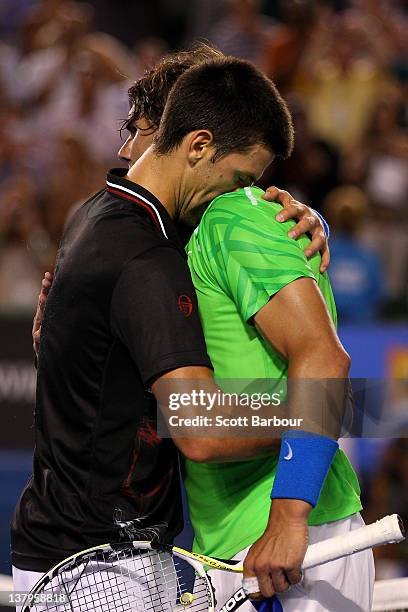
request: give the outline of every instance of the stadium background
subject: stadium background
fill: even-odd
[[[226,53],[253,60],[273,78],[288,100],[294,115],[297,137],[292,159],[272,165],[261,182],[262,186],[276,184],[325,214],[331,225],[331,276],[339,310],[341,339],[352,358],[352,376],[365,380],[365,407],[376,417],[384,380],[388,381],[387,409],[394,413],[398,425],[390,434],[366,439],[347,439],[345,443],[361,480],[367,522],[396,511],[408,521],[408,341],[408,281],[407,62],[407,4],[401,0],[335,0],[324,2],[301,0],[94,0],[89,2],[60,0],[0,0],[0,406],[1,410],[0,443],[0,574],[8,574],[8,522],[16,500],[30,472],[33,432],[31,426],[36,379],[31,346],[31,323],[43,271],[52,269],[57,246],[67,214],[103,183],[106,168],[117,165],[114,153],[120,146],[119,126],[127,114],[126,88],[168,50],[187,48],[197,39],[209,40]],[[408,549],[402,545],[384,548],[376,554],[377,579],[408,576]],[[187,530],[181,541],[185,544],[191,535]]]

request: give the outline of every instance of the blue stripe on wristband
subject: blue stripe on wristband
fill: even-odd
[[[271,499],[281,498],[302,500],[315,506],[317,502],[332,461],[339,446],[334,439],[300,430],[292,430],[282,435],[281,449],[275,478],[271,494]]]
[[[327,240],[330,236],[330,229],[329,225],[325,219],[322,214],[317,211],[313,209],[311,209],[320,219],[323,225]]]

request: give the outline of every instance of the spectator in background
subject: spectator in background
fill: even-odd
[[[345,156],[342,165],[342,175],[345,180],[364,186],[371,203],[371,219],[365,224],[361,234],[362,243],[380,256],[386,252],[384,263],[391,302],[387,308],[388,316],[406,316],[408,295],[408,233],[406,227],[408,216],[407,200],[408,192],[408,145],[403,91],[401,87],[394,86],[384,91],[374,107],[368,119],[368,127],[358,147]]]
[[[47,183],[48,174],[51,170],[50,162],[49,149],[50,138],[48,134],[39,134],[30,109],[21,104],[4,100],[0,107],[0,181],[10,178],[16,173],[23,171],[31,176],[39,189]]]
[[[0,107],[0,183],[10,177],[17,169],[20,162],[17,149],[18,149],[15,135],[10,127],[13,129],[16,118],[15,113],[19,114],[19,109],[8,104],[4,100]]]
[[[408,518],[408,441],[407,437],[408,431],[400,429],[399,434],[400,438],[388,441],[382,448],[375,468],[372,472],[365,487],[368,492],[364,516],[366,522],[371,522],[381,516],[389,514],[398,513],[406,525]],[[407,540],[397,547],[393,546],[380,547],[375,550],[376,576],[377,580],[403,577],[407,575],[408,567],[408,549]]]
[[[224,18],[217,22],[209,32],[208,35],[209,42],[219,48],[224,54],[234,56],[252,61],[262,67],[265,44],[268,37],[272,32],[272,28],[275,23],[272,19],[260,13],[260,4],[259,0],[225,0],[226,10],[226,14]]]
[[[277,160],[267,168],[259,184],[264,190],[271,184],[278,184],[291,193],[299,200],[312,202],[314,208],[321,209],[323,200],[327,193],[338,184],[339,154],[335,148],[323,139],[315,137],[310,130],[305,111],[301,98],[292,95],[287,98],[294,122],[296,136],[294,148],[292,155],[287,161]]]
[[[53,141],[61,131],[76,132],[86,139],[94,155],[106,165],[112,162],[112,152],[119,144],[118,134],[119,120],[126,116],[127,112],[125,101],[125,95],[128,84],[123,76],[130,71],[130,63],[122,61],[127,53],[120,53],[121,45],[109,36],[101,33],[95,33],[82,38],[72,55],[61,65],[55,67],[56,73],[51,74],[47,85],[49,89],[46,98],[38,107],[33,120],[39,133],[46,135],[50,148],[50,155],[53,159],[55,154],[52,148]],[[44,146],[44,137],[40,145]]]
[[[18,33],[19,44],[18,49],[20,56],[15,78],[18,83],[16,95],[20,102],[30,104],[32,109],[39,105],[46,103],[52,93],[54,82],[61,78],[61,71],[65,71],[83,35],[90,30],[92,11],[88,5],[75,2],[64,2],[60,0],[42,0],[33,9],[21,24]]]
[[[29,112],[30,131],[35,132],[37,145],[32,157],[37,161],[37,175],[43,176],[46,183],[50,170],[50,165],[55,157],[54,141],[62,131],[76,131],[88,139],[93,152],[106,166],[113,162],[112,152],[118,145],[118,133],[119,123],[126,115],[125,94],[129,84],[126,80],[126,76],[133,73],[133,63],[131,53],[119,41],[104,33],[90,33],[92,10],[87,4],[57,0],[43,0],[36,9],[28,15],[21,28],[20,45],[17,51],[8,53],[6,60],[0,67],[3,77],[2,81],[7,83],[9,97]],[[15,78],[9,79],[12,71]],[[16,53],[20,56],[16,62]]]
[[[314,25],[317,14],[317,8],[314,0],[280,0],[279,4],[282,22],[276,26],[270,36],[265,39],[265,44],[261,66],[268,76],[275,82],[279,89],[285,92],[290,90],[292,79],[297,70],[303,54],[309,44],[309,39],[314,33]]]
[[[65,133],[61,135],[56,142],[56,156],[53,168],[54,172],[50,180],[45,196],[45,218],[49,233],[54,243],[58,244],[68,217],[81,204],[86,200],[89,195],[101,188],[106,173],[103,165],[96,163],[84,141],[76,134]]]
[[[150,70],[168,51],[167,43],[161,38],[151,36],[153,37],[144,37],[138,41],[134,48],[135,60],[131,73],[134,80],[136,80],[142,76],[146,70]]]
[[[208,34],[216,22],[221,20],[225,11],[224,0],[189,0],[186,12],[186,48],[192,46],[195,41],[208,37]]]
[[[330,273],[339,318],[339,322],[353,322],[373,319],[377,314],[385,292],[385,279],[381,271],[380,261],[373,253],[361,245],[358,238],[358,231],[368,211],[368,198],[358,187],[344,185],[334,189],[326,198],[324,204],[324,213],[332,229],[331,244],[332,263]]]
[[[358,145],[362,136],[367,128],[372,111],[381,95],[385,84],[391,79],[387,71],[391,53],[388,49],[390,36],[384,37],[378,32],[374,35],[371,21],[367,20],[367,15],[357,10],[347,11],[329,16],[326,6],[321,8],[312,33],[308,38],[309,44],[294,80],[295,91],[305,96],[307,112],[311,128],[315,134],[327,140],[344,152],[348,152]]]
[[[23,174],[17,174],[1,185],[2,204],[0,208],[0,311],[11,313],[22,312],[31,313],[37,301],[38,285],[41,280],[43,270],[53,262],[55,255],[47,233],[42,225],[39,211],[36,205],[36,192],[34,182]]]
[[[404,109],[402,91],[395,87],[390,87],[383,94],[374,107],[368,121],[368,126],[359,146],[355,151],[351,153],[345,171],[351,170],[351,178],[364,185],[374,205],[381,206],[392,210],[392,217],[396,213],[403,213],[408,193],[408,133],[406,127],[401,125]]]

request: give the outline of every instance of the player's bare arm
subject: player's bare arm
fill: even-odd
[[[290,403],[301,402],[305,416],[309,412],[313,422],[314,398],[313,393],[308,398],[308,386],[302,385],[302,380],[313,379],[339,379],[339,384],[345,386],[350,364],[350,360],[338,338],[326,307],[315,282],[311,279],[302,278],[286,286],[271,299],[255,316],[255,322],[262,335],[288,360],[289,366],[288,373],[289,379],[299,379],[298,392],[300,396],[296,397],[296,383]],[[276,592],[282,592],[288,589],[290,585],[299,582],[301,575],[300,568],[307,546],[307,519],[313,505],[301,500],[291,499],[274,499],[272,505],[268,524],[264,534],[251,548],[245,560],[244,566],[245,574],[249,576],[257,576],[262,594],[267,597],[271,596]],[[341,423],[341,406],[337,426],[339,435]]]
[[[37,309],[33,321],[32,331],[33,347],[35,354],[38,355],[40,340],[41,330],[41,326],[43,318],[45,306],[48,294],[52,284],[53,279],[53,275],[49,272],[45,272],[44,276],[42,280],[40,293],[38,298]]]
[[[265,437],[254,439],[231,437],[203,437],[199,436],[189,437],[185,435],[179,437],[171,432],[174,441],[181,452],[186,458],[199,463],[234,461],[269,455],[279,450],[280,442],[276,432],[272,438]],[[176,393],[191,397],[199,382],[200,389],[215,397],[222,398],[222,389],[215,383],[212,370],[202,366],[190,366],[176,369],[166,373],[155,381],[152,385],[152,390],[167,421],[169,416],[169,395]],[[214,404],[214,410],[220,414],[226,409],[221,399],[220,405]],[[191,414],[193,407],[186,406],[186,413]],[[234,414],[234,406],[230,406],[230,410]]]

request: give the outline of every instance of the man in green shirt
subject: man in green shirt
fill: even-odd
[[[200,316],[215,377],[218,381],[236,379],[235,390],[242,391],[249,379],[269,379],[278,382],[290,376],[318,377],[329,376],[330,372],[322,367],[318,344],[312,351],[310,339],[317,331],[310,329],[307,319],[309,304],[301,303],[302,288],[311,284],[309,298],[324,299],[325,308],[321,305],[323,330],[330,316],[333,326],[337,323],[336,310],[328,275],[320,272],[320,255],[315,255],[309,262],[303,253],[310,240],[305,235],[293,242],[287,234],[294,222],[279,224],[269,209],[279,209],[277,204],[268,204],[262,199],[263,191],[253,186],[217,197],[209,206],[187,246],[189,266],[198,299]],[[243,557],[246,548],[261,537],[267,525],[271,505],[270,494],[275,480],[279,451],[268,456],[245,461],[201,463],[185,460],[185,483],[188,495],[190,515],[195,532],[194,550],[221,558]],[[286,595],[280,595],[285,610],[347,610],[347,600],[368,610],[373,580],[372,557],[370,552],[307,573],[308,594],[302,593],[297,586]],[[308,516],[309,536],[313,542],[325,538],[328,523],[330,535],[344,533],[363,524],[358,514],[361,509],[359,485],[354,471],[342,450],[337,450],[316,505]],[[305,344],[304,365],[294,365],[291,356],[298,361],[295,336],[300,332],[299,344]],[[224,577],[217,586],[228,595],[233,589]],[[323,593],[330,583],[336,593]],[[337,564],[334,574],[331,567]]]

